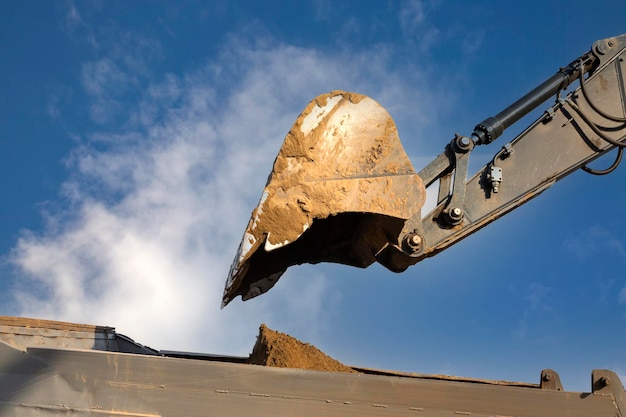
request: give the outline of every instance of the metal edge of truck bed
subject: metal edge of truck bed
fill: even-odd
[[[76,325],[67,323],[0,317],[0,414],[20,417],[69,415],[126,416],[280,416],[347,415],[398,416],[403,415],[436,416],[464,415],[483,416],[625,416],[626,394],[616,373],[604,370],[593,371],[591,393],[564,392],[560,384],[550,384],[559,378],[555,371],[543,371],[541,384],[531,384],[354,368],[365,373],[346,373],[277,368],[237,363],[242,358],[179,352],[161,352],[146,347],[118,334],[111,327]],[[93,338],[93,348],[87,346]]]

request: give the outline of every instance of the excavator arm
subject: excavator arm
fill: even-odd
[[[610,173],[620,163],[626,137],[626,35],[596,41],[590,50],[501,112],[477,125],[470,136],[455,135],[443,152],[417,174],[401,145],[393,119],[377,102],[362,95],[337,91],[319,96],[308,105],[289,132],[277,157],[258,207],[254,210],[226,282],[222,307],[239,295],[245,300],[267,292],[290,266],[305,263],[333,262],[365,268],[376,261],[392,271],[400,272],[412,265],[445,249],[540,194],[560,179],[579,169],[598,175]],[[476,147],[490,145],[509,127],[555,95],[557,99],[539,118],[514,139],[495,150],[492,160],[472,175],[468,176],[469,158]],[[616,153],[615,161],[606,170],[588,168],[589,163],[611,151]],[[422,213],[428,187],[438,187],[435,207],[428,213]],[[580,85],[567,93],[568,86],[577,79]]]

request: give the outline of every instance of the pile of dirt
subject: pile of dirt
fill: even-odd
[[[253,350],[246,363],[275,367],[292,368],[312,370],[344,372],[357,373],[354,369],[341,363],[325,354],[311,344],[301,342],[291,336],[269,329],[265,324],[261,324],[259,331],[259,335]]]

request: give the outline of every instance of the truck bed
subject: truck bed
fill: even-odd
[[[246,364],[246,358],[221,355],[160,351],[140,344],[108,327],[0,316],[0,415],[5,416],[171,416],[404,416],[443,416],[460,415],[483,416],[626,416],[626,393],[616,373],[606,370],[593,370],[591,392],[563,392],[557,372],[542,370],[539,384],[521,383],[355,368],[359,373],[332,372],[279,368]]]

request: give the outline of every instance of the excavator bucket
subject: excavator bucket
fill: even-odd
[[[222,308],[240,294],[244,301],[269,291],[289,266],[305,263],[333,262],[360,267],[367,267],[376,260],[375,256],[389,243],[396,243],[405,221],[420,211],[425,199],[425,189],[422,181],[416,173],[400,142],[395,124],[388,112],[371,98],[353,93],[336,91],[319,96],[311,101],[289,131],[279,152],[258,206],[253,212],[228,276],[224,292]]]

